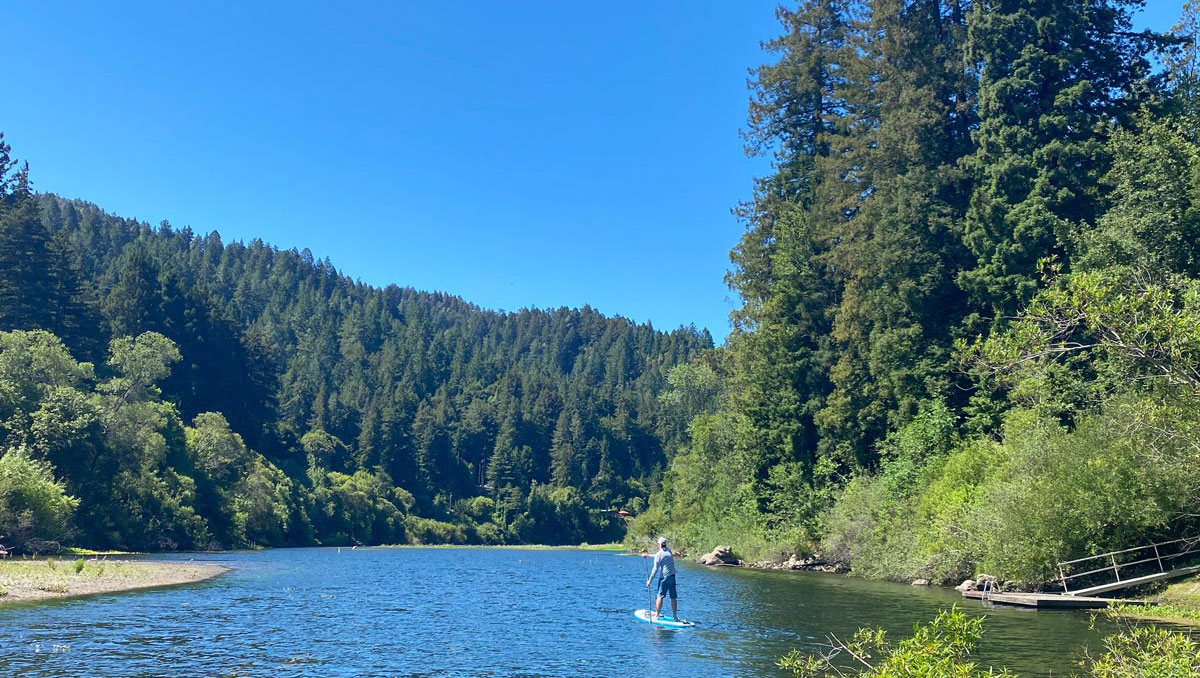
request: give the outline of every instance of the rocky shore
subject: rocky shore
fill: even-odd
[[[848,571],[845,567],[837,564],[832,564],[817,555],[802,557],[794,553],[784,553],[775,559],[746,562],[737,557],[729,546],[718,546],[710,552],[699,558],[696,562],[703,565],[718,567],[740,566],[754,569],[775,570],[814,571],[833,573],[844,573]]]
[[[198,582],[216,577],[230,569],[219,565],[188,562],[167,562],[94,559],[82,560],[37,559],[0,561],[0,606],[12,602],[41,600],[107,593],[112,593]]]
[[[745,567],[753,569],[772,570],[809,571],[837,574],[847,574],[850,570],[842,564],[828,562],[818,554],[804,557],[794,553],[783,553],[776,559],[747,562],[739,559],[730,546],[718,546],[710,552],[697,559],[698,564],[716,567]],[[1006,591],[1012,588],[1011,584],[989,574],[982,574],[973,579],[966,580],[954,588],[959,591],[976,590]],[[913,586],[931,586],[929,579],[917,579],[910,582]]]

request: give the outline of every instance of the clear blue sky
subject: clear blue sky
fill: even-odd
[[[17,156],[30,162],[36,189],[91,201],[119,215],[221,233],[226,241],[259,237],[282,248],[307,247],[349,275],[378,286],[392,283],[456,294],[485,307],[501,309],[584,305],[667,329],[692,323],[710,329],[719,343],[726,334],[734,296],[722,283],[730,251],[743,229],[729,210],[751,194],[752,177],[765,171],[765,162],[744,158],[738,134],[746,115],[746,69],[764,60],[758,43],[777,34],[772,0],[575,1],[485,0],[458,2],[59,2],[15,2],[3,11],[6,59],[0,93],[0,127]],[[1183,0],[1152,0],[1140,23],[1166,29],[1178,15]]]

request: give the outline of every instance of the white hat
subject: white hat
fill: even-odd
[[[667,544],[667,540],[665,536],[663,536],[658,538],[658,543],[660,546],[664,546]]]

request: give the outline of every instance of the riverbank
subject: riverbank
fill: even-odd
[[[1171,584],[1160,594],[1152,598],[1154,604],[1142,607],[1124,606],[1117,606],[1109,610],[1110,615],[1122,618],[1200,626],[1200,575]]]
[[[345,550],[386,549],[498,549],[525,550],[581,550],[614,551],[626,550],[626,546],[620,543],[594,544],[583,543],[575,545],[513,544],[509,545],[501,544],[387,544],[372,546],[355,546],[325,547]]]
[[[198,582],[216,577],[230,569],[219,565],[177,562],[134,561],[103,559],[83,559],[71,560],[48,558],[42,559],[0,561],[0,606],[11,603],[120,592]]]

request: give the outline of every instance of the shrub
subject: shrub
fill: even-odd
[[[851,481],[835,505],[824,518],[827,534],[823,544],[823,553],[830,561],[851,566],[855,574],[871,578],[896,579],[911,579],[922,575],[922,563],[915,550],[915,504],[892,492],[886,477],[858,476]]]
[[[78,500],[67,495],[63,484],[55,479],[49,463],[33,458],[25,447],[11,448],[0,457],[0,534],[6,535],[16,548],[23,548],[29,540],[59,540],[67,535],[70,516],[78,504]]]
[[[468,541],[464,530],[462,526],[455,524],[417,516],[408,516],[405,520],[404,526],[410,543],[419,545],[426,544],[464,544]]]
[[[971,618],[955,608],[941,612],[931,623],[916,626],[912,637],[892,645],[883,630],[861,628],[849,643],[831,637],[830,650],[823,653],[803,653],[795,650],[779,661],[779,666],[798,678],[846,678],[850,676],[888,678],[973,678],[1015,676],[1006,670],[980,670],[968,659],[983,636],[983,617]],[[1087,667],[1092,678],[1194,678],[1200,674],[1200,642],[1185,635],[1145,625],[1106,638],[1104,653]]]
[[[1091,665],[1091,673],[1094,678],[1194,678],[1200,675],[1200,643],[1185,635],[1150,626],[1140,626],[1107,638],[1105,642],[1106,652]]]
[[[931,623],[915,626],[914,636],[894,645],[890,644],[884,631],[879,629],[860,629],[848,644],[832,638],[832,650],[822,654],[805,654],[795,650],[779,662],[779,666],[798,678],[844,676],[851,675],[893,678],[974,678],[1012,676],[1007,672],[980,671],[968,658],[981,639],[983,618],[969,617],[956,608],[941,612]],[[877,657],[877,662],[868,661]]]
[[[1189,508],[1200,484],[1200,467],[1191,456],[1197,428],[1191,409],[1143,394],[1112,400],[1100,412],[1080,417],[1072,430],[1042,410],[1014,410],[1008,414],[1001,441],[981,437],[961,443],[949,456],[935,455],[925,463],[909,463],[910,455],[900,455],[886,461],[880,475],[854,478],[825,517],[824,549],[829,557],[868,577],[899,579],[921,576],[946,584],[984,571],[1032,588],[1053,579],[1057,561],[1139,545],[1186,527],[1177,517],[1191,515]]]

